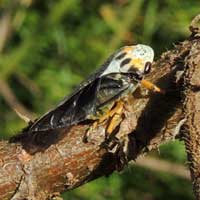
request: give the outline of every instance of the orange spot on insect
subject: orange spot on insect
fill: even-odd
[[[126,52],[132,51],[134,48],[129,46],[125,47],[124,47],[123,51]]]

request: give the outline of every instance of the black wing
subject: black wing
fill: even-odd
[[[29,132],[43,131],[72,125],[84,120],[88,113],[89,113],[93,112],[96,93],[100,84],[101,80],[100,76],[105,70],[116,53],[113,53],[107,60],[100,68],[97,72],[90,76],[86,81],[82,82],[72,94],[68,97],[63,100],[56,108],[51,110],[33,123],[34,124],[29,127]]]
[[[32,125],[29,130],[30,132],[41,131],[60,128],[62,127],[66,127],[77,123],[84,120],[89,113],[93,112],[96,93],[98,90],[100,79],[98,78],[84,87],[75,94],[58,106],[43,116]]]
[[[105,105],[117,100],[126,89],[128,89],[130,85],[129,84],[128,77],[125,75],[114,73],[106,75],[102,77],[101,76],[101,80],[100,85],[96,94],[96,100],[95,105],[97,110],[101,110],[101,108]]]

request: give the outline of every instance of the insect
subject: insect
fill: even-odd
[[[144,76],[150,72],[154,56],[154,52],[152,48],[146,45],[140,44],[136,45],[123,47],[110,56],[97,72],[95,73],[82,83],[79,86],[70,96],[66,98],[56,107],[31,124],[28,129],[28,133],[36,132],[38,133],[61,128],[77,124],[86,120],[93,120],[94,122],[93,127],[109,119],[109,123],[106,131],[110,135],[118,123],[118,116],[122,115],[124,104],[125,104],[124,99],[125,98],[133,93],[140,84],[149,89],[157,92],[161,92],[161,89],[148,81],[144,80]]]

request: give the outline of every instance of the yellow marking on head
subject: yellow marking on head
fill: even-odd
[[[143,61],[142,63],[143,60],[139,58],[135,58],[137,59],[132,59],[132,61],[130,63],[131,66],[135,66],[133,67],[136,68],[139,70],[143,70],[144,66],[143,65]]]

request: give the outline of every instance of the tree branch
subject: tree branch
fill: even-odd
[[[21,143],[10,143],[6,141],[1,141],[0,146],[0,199],[10,199],[15,200],[24,199],[41,200],[50,198],[54,195],[77,187],[98,177],[111,174],[115,170],[122,170],[125,164],[124,159],[124,152],[120,145],[115,143],[114,137],[105,141],[105,124],[100,124],[92,133],[88,142],[83,142],[83,138],[84,134],[90,125],[89,122],[74,126],[69,129],[63,129],[51,134],[51,136],[43,134],[39,135],[36,134],[32,135],[28,134],[23,137]],[[189,133],[192,127],[198,127],[198,122],[191,118],[194,113],[198,114],[199,109],[198,107],[200,100],[197,100],[199,93],[192,90],[193,87],[184,88],[182,84],[192,80],[191,73],[189,77],[186,72],[194,69],[190,63],[193,63],[192,59],[194,59],[200,55],[195,53],[198,48],[200,40],[197,33],[193,32],[191,37],[178,45],[174,49],[163,54],[159,60],[155,63],[155,69],[148,78],[166,91],[166,95],[158,94],[150,94],[148,98],[140,98],[135,95],[131,103],[124,111],[125,117],[115,135],[120,141],[128,140],[128,160],[134,160],[145,152],[159,147],[161,144],[180,136],[179,131],[185,120],[185,116],[187,116],[187,130]],[[190,103],[190,98],[196,98],[195,105]],[[186,141],[189,144],[194,135],[190,135]],[[195,170],[193,176],[194,180],[198,177]],[[193,161],[198,165],[198,159],[190,159]],[[192,165],[191,169],[197,169],[197,165]],[[183,101],[185,98],[184,110],[182,110]],[[198,132],[199,128],[195,128],[194,133]],[[195,189],[199,185],[196,180]],[[41,149],[35,154],[35,149]],[[182,96],[184,90],[186,98]],[[113,149],[107,148],[116,145]],[[195,153],[199,147],[196,145]],[[198,144],[196,137],[195,144]],[[143,89],[142,93],[146,93]],[[192,119],[193,121],[188,124]]]
[[[183,128],[183,138],[185,142],[186,149],[188,157],[189,165],[192,179],[194,194],[195,192],[196,199],[200,199],[200,123],[199,125],[200,119],[200,38],[200,14],[192,22],[190,28],[196,40],[194,41],[189,53],[185,60],[185,66],[186,70],[183,78],[184,80],[184,89],[183,93],[184,97],[184,113],[186,120],[185,124]]]
[[[168,173],[175,176],[178,176],[185,179],[190,180],[190,176],[189,171],[186,167],[180,164],[170,162],[165,160],[161,160],[150,156],[144,156],[146,157],[141,157],[134,163],[137,167],[138,166],[149,169],[156,171],[158,171]]]

